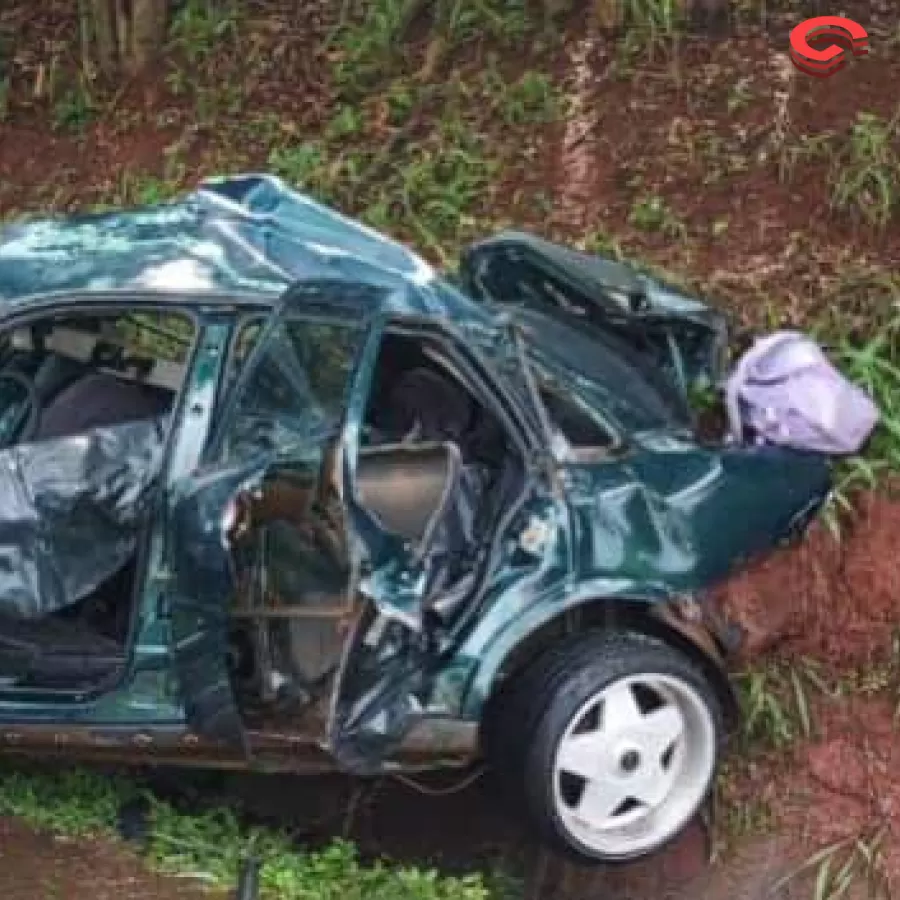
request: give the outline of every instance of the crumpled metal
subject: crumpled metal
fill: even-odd
[[[151,503],[164,449],[164,427],[161,419],[108,427],[60,439],[22,444],[0,452],[0,611],[24,618],[35,618],[57,612],[84,598],[125,565],[135,551],[139,531]]]

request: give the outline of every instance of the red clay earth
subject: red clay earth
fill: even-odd
[[[182,879],[166,878],[149,873],[137,858],[125,849],[101,841],[65,840],[46,834],[35,833],[14,820],[0,819],[0,896],[14,900],[202,900],[215,900],[216,896]]]
[[[781,656],[808,656],[838,670],[884,661],[891,651],[892,639],[900,624],[900,567],[896,560],[897,536],[900,532],[900,503],[883,497],[866,496],[860,499],[858,517],[843,524],[839,541],[822,523],[815,524],[804,542],[795,548],[781,551],[738,574],[719,593],[725,611],[746,630],[743,655],[750,659],[774,650]]]
[[[748,659],[775,652],[781,658],[807,657],[820,662],[830,672],[864,671],[895,662],[877,698],[816,699],[813,719],[817,732],[814,742],[796,750],[787,768],[763,767],[764,775],[756,774],[773,805],[778,822],[807,846],[820,847],[885,829],[881,867],[894,888],[900,886],[900,735],[897,731],[898,693],[895,640],[900,626],[900,567],[895,556],[900,525],[900,502],[870,495],[860,502],[859,518],[849,524],[838,544],[822,525],[816,526],[802,546],[775,555],[739,575],[720,593],[723,606],[746,630],[744,654]],[[884,697],[885,688],[895,696]]]

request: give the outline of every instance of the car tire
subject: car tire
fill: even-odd
[[[714,784],[724,744],[725,729],[721,699],[704,674],[684,653],[655,638],[632,632],[600,632],[578,636],[551,649],[530,666],[497,705],[486,733],[486,752],[495,769],[524,803],[526,813],[547,844],[580,862],[609,863],[632,861],[660,850],[680,834],[706,802]]]

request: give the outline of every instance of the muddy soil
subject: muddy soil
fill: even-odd
[[[137,857],[124,848],[103,841],[67,840],[30,830],[15,820],[0,819],[0,896],[13,900],[200,900],[204,898],[215,900],[216,896],[183,879],[166,878],[149,873]]]
[[[894,565],[900,522],[900,502],[886,497],[865,496],[859,499],[857,514],[841,523],[839,537],[820,522],[815,524],[801,545],[782,550],[741,572],[717,593],[725,611],[743,627],[745,634],[742,654],[748,661],[769,653],[802,656],[824,661],[836,671],[885,661],[894,650],[894,640],[900,624],[900,566]]]

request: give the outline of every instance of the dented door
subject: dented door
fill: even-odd
[[[214,438],[199,467],[175,486],[169,529],[174,588],[170,598],[174,656],[189,719],[198,733],[246,747],[242,715],[236,702],[228,666],[230,632],[239,620],[267,629],[276,619],[301,648],[306,632],[332,631],[331,660],[321,660],[324,675],[337,666],[343,646],[341,626],[352,604],[352,575],[343,510],[335,479],[350,381],[368,332],[359,316],[306,312],[294,304],[286,304],[266,326],[233,389]]]

